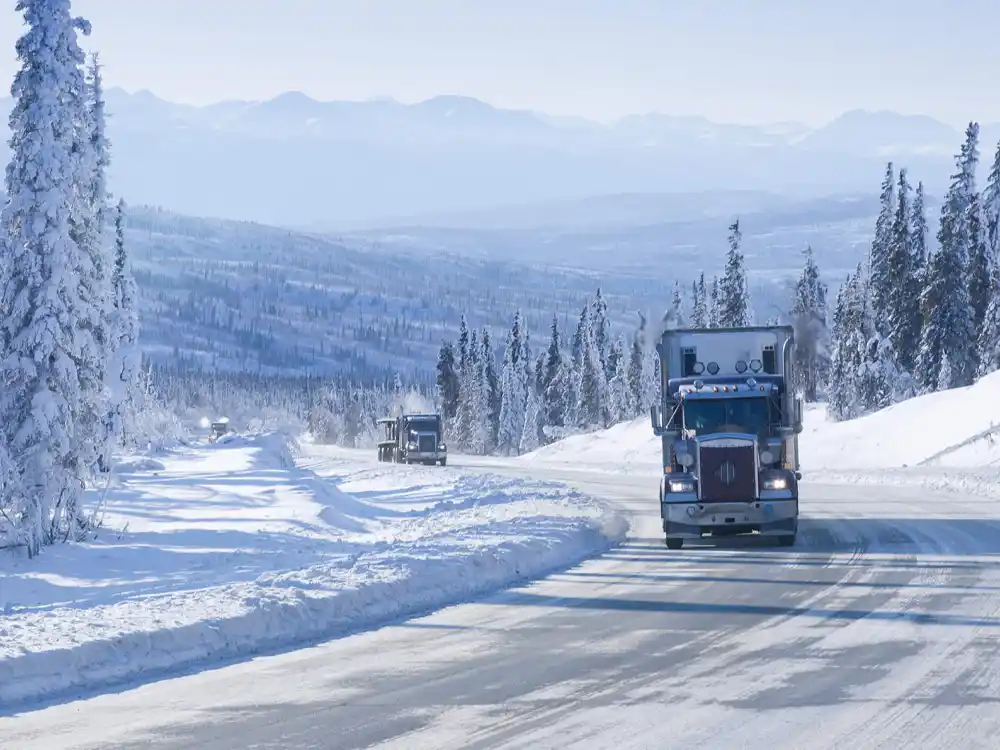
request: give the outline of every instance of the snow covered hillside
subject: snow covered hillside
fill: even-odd
[[[432,371],[442,339],[455,336],[463,312],[472,328],[489,327],[496,342],[503,342],[513,309],[521,309],[533,332],[547,330],[555,313],[565,328],[571,326],[585,300],[600,286],[609,302],[609,314],[614,324],[630,334],[640,322],[635,310],[661,315],[674,281],[637,274],[599,275],[591,272],[491,260],[488,247],[481,258],[461,258],[452,253],[402,245],[385,246],[357,239],[354,243],[257,224],[187,217],[135,205],[129,209],[127,239],[140,292],[141,346],[157,364],[256,373],[351,375],[355,380],[391,380],[398,371],[409,382],[414,372],[426,379]]]
[[[914,468],[995,470],[1000,483],[1000,373],[995,373],[966,388],[939,392],[905,401],[859,419],[839,423],[828,421],[824,406],[813,406],[807,409],[800,441],[802,470],[807,479],[820,473],[830,477],[833,472],[866,472],[877,470]],[[528,463],[560,465],[575,464],[591,468],[628,472],[655,472],[659,470],[660,442],[652,433],[648,418],[641,418],[598,433],[571,437],[522,456],[520,460]]]
[[[161,673],[211,660],[233,658],[347,632],[438,607],[573,563],[624,538],[625,523],[614,511],[560,486],[435,468],[359,466],[345,461],[302,459],[299,467],[284,437],[225,437],[213,446],[188,447],[156,459],[140,458],[121,465],[122,485],[109,493],[104,529],[93,542],[53,547],[31,562],[6,553],[0,561],[0,704],[26,701]]]

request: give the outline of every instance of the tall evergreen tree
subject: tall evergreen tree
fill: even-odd
[[[437,383],[438,393],[442,406],[442,416],[449,424],[458,416],[460,391],[460,379],[457,367],[454,345],[449,342],[443,342],[440,348],[437,369]]]
[[[966,209],[965,223],[968,234],[969,260],[967,273],[970,303],[972,308],[973,331],[977,333],[981,331],[985,320],[987,310],[993,294],[994,265],[988,242],[987,233],[984,224],[980,195],[973,189],[969,197],[969,203]],[[978,352],[976,352],[976,368],[978,368]]]
[[[982,197],[982,208],[985,225],[986,244],[990,258],[994,266],[1000,263],[1000,143],[998,143],[997,149]]]
[[[917,295],[922,291],[925,281],[926,268],[928,260],[928,250],[927,239],[929,235],[929,230],[926,215],[925,198],[923,182],[921,180],[917,186],[911,213],[911,223],[910,236],[912,251],[912,265],[914,273]]]
[[[829,338],[827,328],[827,288],[821,279],[811,246],[807,246],[804,252],[805,264],[795,288],[795,295],[791,313],[795,330],[795,368],[799,378],[798,386],[802,391],[806,401],[816,402],[819,391],[825,381],[829,364]]]
[[[580,376],[579,405],[579,425],[588,428],[603,427],[607,426],[607,380],[605,376],[605,365],[601,358],[594,332],[593,319],[588,319],[583,332],[583,344]]]
[[[671,305],[672,313],[676,322],[677,327],[681,328],[685,326],[684,306],[679,282],[675,280]],[[610,363],[609,369],[614,371],[614,363]]]
[[[525,418],[526,381],[524,355],[524,333],[521,313],[518,308],[515,313],[510,330],[507,337],[500,377],[501,381],[501,403],[498,442],[498,449],[508,455],[518,451]]]
[[[890,230],[884,266],[885,322],[877,321],[892,343],[901,368],[907,372],[913,372],[920,343],[921,317],[919,306],[919,281],[911,232],[913,225],[909,197],[910,189],[905,168],[900,168],[898,178],[896,210]]]
[[[458,356],[457,365],[459,374],[464,372],[469,356],[470,351],[469,346],[469,330],[466,315],[463,313],[461,317],[458,340]]]
[[[112,311],[111,328],[115,341],[114,349],[115,357],[112,371],[118,378],[111,378],[110,394],[111,400],[110,409],[113,426],[112,432],[118,436],[123,446],[129,443],[136,415],[145,405],[145,391],[140,386],[142,361],[138,344],[139,326],[137,289],[125,240],[125,200],[118,200],[114,219],[115,233],[115,250],[112,277]]]
[[[455,427],[450,438],[452,446],[459,446],[473,454],[481,453],[485,448],[485,442],[481,445],[475,445],[475,439],[478,423],[488,424],[488,412],[482,409],[484,394],[480,392],[480,384],[482,367],[478,349],[477,331],[472,331],[468,346],[465,367],[459,371],[460,382],[459,389],[460,397]]]
[[[109,417],[114,409],[110,396],[116,380],[114,370],[116,336],[111,327],[113,308],[111,275],[113,262],[105,237],[109,207],[108,202],[107,171],[110,161],[110,145],[105,132],[105,107],[101,68],[95,54],[90,60],[83,77],[84,93],[76,122],[77,176],[75,180],[79,194],[76,217],[71,217],[71,234],[87,256],[92,271],[82,277],[79,289],[81,299],[89,312],[76,320],[82,339],[91,342],[88,353],[82,357],[78,372],[81,389],[81,430],[92,437],[84,443],[80,456],[85,472],[110,470],[110,453],[114,439],[113,422]],[[89,34],[90,25],[75,18],[73,23]]]
[[[494,351],[491,336],[488,328],[484,326],[480,338],[480,359],[482,363],[482,387],[485,403],[485,427],[488,443],[487,452],[492,451],[497,444],[499,436],[502,399],[501,379],[496,366],[496,355]]]
[[[554,314],[550,330],[550,341],[545,356],[540,385],[542,396],[542,407],[544,412],[546,424],[557,427],[564,427],[566,394],[563,388],[565,384],[563,377],[564,363],[563,359],[561,337],[558,324],[558,317]]]
[[[615,367],[614,375],[609,383],[609,409],[611,423],[615,424],[632,418],[633,414],[629,389],[629,357],[625,354],[628,348],[625,338],[622,334],[616,341],[613,346],[615,353],[614,359]]]
[[[630,408],[632,415],[637,416],[646,408],[644,402],[644,383],[643,379],[645,364],[645,349],[648,345],[646,339],[646,328],[647,322],[646,317],[640,313],[640,325],[633,335],[630,350],[630,358],[628,370],[629,398]]]
[[[918,364],[920,382],[924,391],[966,386],[974,379],[976,359],[975,344],[977,339],[973,327],[973,309],[969,295],[968,272],[970,245],[969,210],[975,190],[975,171],[978,161],[978,124],[971,122],[966,131],[966,139],[956,160],[957,168],[941,209],[940,227],[937,235],[938,249],[930,258],[921,303],[924,324]],[[949,376],[942,379],[943,372]]]
[[[866,348],[865,324],[866,292],[864,288],[862,267],[859,265],[853,274],[849,276],[838,292],[833,323],[833,353],[829,389],[829,406],[831,416],[838,420],[847,420],[859,416],[863,409],[859,398],[860,374]]]
[[[571,344],[571,360],[568,367],[569,371],[567,382],[565,409],[565,425],[576,427],[581,426],[582,414],[581,410],[582,394],[582,385],[591,319],[589,306],[585,304],[581,310]]]
[[[694,328],[704,328],[708,326],[708,299],[704,273],[702,271],[698,281],[692,283],[692,315],[691,326]]]
[[[737,218],[729,228],[729,248],[725,274],[721,282],[719,292],[719,326],[726,328],[742,327],[750,325],[749,312],[749,292],[743,255],[740,249],[742,236]]]
[[[7,202],[0,214],[0,302],[5,313],[0,322],[0,375],[5,386],[0,394],[0,421],[4,442],[15,463],[11,471],[16,480],[5,484],[0,505],[17,521],[19,541],[35,556],[43,545],[68,537],[80,537],[86,529],[81,490],[89,472],[87,438],[80,429],[87,421],[88,396],[81,390],[92,387],[89,368],[102,353],[86,326],[96,324],[99,312],[87,291],[96,273],[82,227],[88,208],[83,198],[87,189],[90,145],[80,126],[87,116],[86,87],[81,68],[85,58],[77,40],[77,27],[88,27],[70,16],[69,0],[18,0],[16,9],[23,13],[27,29],[15,45],[20,66],[12,87],[13,105],[9,120],[11,159],[4,176]]]
[[[720,326],[720,322],[722,318],[722,298],[720,292],[720,284],[717,276],[713,278],[709,301],[708,316],[708,324],[710,328],[716,328]]]
[[[870,248],[869,259],[870,301],[874,318],[883,327],[881,321],[888,321],[890,287],[889,257],[893,236],[893,228],[896,215],[896,198],[894,190],[895,180],[893,162],[888,162],[880,193],[880,208],[876,223],[874,235]]]
[[[590,327],[594,344],[605,378],[609,377],[608,369],[609,365],[609,358],[612,340],[611,341],[610,323],[608,319],[607,303],[599,287],[591,306]]]
[[[979,334],[978,349],[979,375],[984,375],[1000,370],[1000,143],[998,145],[994,161],[983,194],[983,207],[988,263],[992,269],[991,288],[989,294],[989,302]]]

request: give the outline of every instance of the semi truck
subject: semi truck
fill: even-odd
[[[790,326],[665,330],[656,345],[660,366],[661,399],[650,410],[653,432],[661,439],[662,469],[659,496],[662,524],[668,549],[682,549],[685,540],[751,534],[769,536],[785,547],[795,545],[799,515],[798,484],[800,480],[798,436],[802,429],[802,400],[794,393],[794,329]]]
[[[442,420],[440,414],[409,413],[397,416],[379,419],[378,423],[384,431],[383,438],[377,445],[379,461],[411,464],[415,463],[447,465],[447,446],[443,438]]]

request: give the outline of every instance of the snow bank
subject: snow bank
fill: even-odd
[[[521,456],[518,460],[530,464],[560,466],[574,466],[580,469],[610,471],[626,473],[637,472],[659,472],[661,441],[654,435],[648,418],[639,418],[633,421],[621,423],[603,431],[569,437]]]
[[[862,418],[840,423],[830,421],[823,406],[809,406],[804,415],[803,431],[799,439],[802,469],[807,478],[834,477],[836,472],[853,477],[875,470],[921,467],[945,469],[981,469],[973,483],[979,487],[995,473],[995,481],[1000,482],[1000,373],[995,373],[966,388],[936,393],[906,401]],[[616,472],[659,472],[660,441],[653,435],[648,418],[640,418],[597,433],[570,437],[522,456],[519,460],[528,464],[570,466]],[[927,471],[913,474],[922,483],[935,473]],[[896,472],[892,476],[907,476]]]
[[[939,392],[912,399],[858,419],[839,423],[827,421],[823,410],[815,410],[816,419],[808,421],[800,438],[803,467],[828,470],[894,468],[930,465],[961,467],[1000,466],[1000,382],[1000,373],[994,373],[965,388]]]
[[[593,500],[558,485],[472,474],[453,469],[394,466],[362,469],[341,464],[326,477],[288,464],[292,448],[286,436],[234,436],[216,444],[167,454],[156,469],[135,464],[108,498],[105,532],[90,543],[54,547],[32,562],[6,553],[0,561],[0,704],[30,701],[162,674],[186,667],[332,637],[441,607],[573,564],[622,540],[627,530],[624,518]]]

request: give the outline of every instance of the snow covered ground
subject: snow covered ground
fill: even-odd
[[[153,459],[140,458],[121,465],[121,485],[110,492],[103,531],[92,542],[52,547],[32,562],[6,553],[0,563],[0,705],[72,693],[77,690],[150,677],[209,661],[237,658],[365,628],[463,600],[573,563],[623,540],[627,523],[617,511],[562,486],[438,468],[367,467],[341,460],[301,455],[298,465],[286,438],[273,436],[230,437],[215,444],[184,448]]]
[[[802,469],[806,480],[837,481],[859,481],[869,483],[912,484],[1000,497],[1000,373],[995,373],[966,388],[936,393],[912,399],[859,419],[839,423],[829,420],[824,406],[812,406],[806,409],[800,443]],[[620,473],[657,473],[660,465],[660,442],[652,433],[648,419],[641,418],[595,434],[575,436],[522,456],[519,461],[538,466],[577,466]]]

